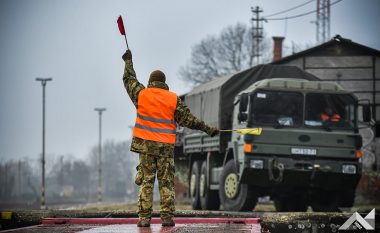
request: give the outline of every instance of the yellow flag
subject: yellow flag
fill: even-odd
[[[260,135],[261,135],[262,131],[262,128],[249,128],[247,129],[241,129],[225,130],[219,130],[219,132],[229,132],[236,131],[238,133],[243,134]]]
[[[261,135],[262,129],[263,128],[249,128],[247,129],[237,129],[236,132],[242,134],[248,134],[257,135]]]

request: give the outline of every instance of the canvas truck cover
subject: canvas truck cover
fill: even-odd
[[[259,65],[254,67],[230,76],[218,78],[196,87],[185,96],[185,102],[193,114],[208,124],[215,126],[221,129],[231,129],[232,123],[233,102],[236,95],[257,81],[265,79],[280,78],[305,79],[311,81],[319,81],[320,79],[313,75],[304,71],[297,67],[293,66],[271,65]]]

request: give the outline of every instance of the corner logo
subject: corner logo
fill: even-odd
[[[356,212],[338,229],[341,230],[375,230],[375,207],[371,212],[367,214],[367,216],[363,218],[358,212]]]

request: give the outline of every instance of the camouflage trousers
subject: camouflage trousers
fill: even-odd
[[[174,176],[175,170],[174,163],[174,159],[173,155],[169,157],[168,156],[164,157],[160,155],[156,155],[140,154],[140,162],[137,170],[138,170],[135,181],[140,187],[138,199],[138,212],[139,218],[145,219],[147,218],[151,218],[153,201],[153,195],[154,185],[156,174],[158,180],[160,196],[160,208],[161,206],[160,215],[161,219],[173,218],[175,209],[174,201],[175,197],[174,186]]]

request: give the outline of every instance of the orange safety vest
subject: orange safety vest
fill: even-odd
[[[176,109],[178,96],[176,94],[164,89],[158,88],[146,88],[141,90],[138,96],[137,116],[135,126],[133,132],[133,136],[142,139],[165,143],[174,144],[176,139],[176,125],[174,119],[174,114]]]
[[[322,113],[320,114],[322,121],[324,121],[339,122],[341,119],[340,115],[336,114],[332,114],[334,115],[331,117],[330,117],[326,114]]]

